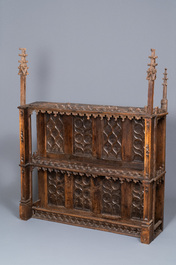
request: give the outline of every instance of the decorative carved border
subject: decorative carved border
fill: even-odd
[[[102,120],[105,116],[108,120],[113,117],[116,119],[121,118],[123,122],[127,117],[131,120],[134,118],[138,120],[147,115],[147,109],[146,107],[142,108],[136,107],[120,107],[116,106],[98,105],[81,104],[71,103],[62,103],[40,102],[35,102],[30,104],[27,104],[24,106],[34,111],[35,111],[37,115],[39,112],[43,113],[54,114],[54,116],[57,116],[58,114],[63,115],[70,115],[77,116],[77,115],[81,116],[85,116],[89,119],[91,116],[95,118],[100,117]],[[18,107],[21,108],[23,107]]]
[[[167,111],[165,111],[158,107],[155,108],[152,115],[147,114],[147,109],[146,107],[142,108],[128,107],[122,107],[94,105],[87,105],[86,103],[84,108],[84,104],[53,103],[49,103],[41,102],[39,103],[33,103],[17,107],[20,109],[28,108],[30,110],[30,114],[32,114],[34,110],[38,116],[39,112],[43,113],[52,114],[55,116],[60,115],[86,116],[88,120],[92,117],[94,118],[98,118],[99,117],[102,121],[104,117],[105,118],[109,120],[113,117],[116,121],[119,117],[123,121],[127,118],[131,120],[134,119],[139,120],[143,118],[151,117],[162,117],[168,114]]]
[[[74,225],[98,229],[102,230],[106,230],[110,232],[127,234],[132,236],[139,237],[141,232],[141,228],[137,227],[133,227],[125,225],[113,223],[108,222],[107,220],[105,221],[96,220],[85,217],[87,218],[85,218],[58,213],[54,212],[56,213],[46,211],[38,210],[40,209],[33,208],[33,217],[36,218],[41,219],[58,222]]]
[[[73,162],[60,162],[49,159],[47,160],[40,157],[37,157],[33,156],[32,161],[32,166],[37,167],[38,170],[41,169],[45,171],[47,170],[51,171],[55,170],[56,171],[66,172],[69,175],[73,174],[74,175],[84,175],[84,174],[89,177],[92,176],[92,177],[103,176],[107,179],[111,179],[115,180],[119,179],[123,183],[124,179],[129,182],[132,181],[137,182],[142,181],[143,177],[143,173],[134,172],[130,170],[126,171],[115,169],[106,168],[93,166],[87,166]]]

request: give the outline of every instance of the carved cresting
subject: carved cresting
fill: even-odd
[[[157,66],[157,64],[155,60],[156,60],[157,56],[155,56],[155,49],[151,49],[151,56],[149,56],[150,60],[151,60],[149,64],[147,65],[150,66],[147,71],[147,78],[146,78],[148,81],[148,105],[147,109],[149,114],[152,114],[153,112],[153,104],[154,88],[154,82],[156,78],[156,73],[157,71],[155,67]]]
[[[165,70],[163,74],[164,75],[163,82],[163,97],[161,101],[161,108],[163,111],[167,111],[167,106],[168,102],[167,97],[167,79],[168,81],[167,74],[167,68],[165,68]]]
[[[18,68],[19,70],[20,80],[21,86],[20,105],[22,105],[26,104],[26,77],[29,73],[28,74],[28,69],[29,67],[27,65],[28,61],[26,59],[27,54],[26,53],[26,48],[22,48],[18,49],[21,50],[21,54],[18,55],[21,56],[21,60],[18,61],[20,64]]]

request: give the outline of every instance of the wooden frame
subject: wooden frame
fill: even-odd
[[[164,190],[165,182],[165,148],[167,104],[167,69],[164,70],[163,97],[161,101],[161,108],[153,108],[154,84],[156,77],[156,61],[155,50],[151,49],[150,64],[147,72],[148,88],[148,104],[145,108],[105,106],[81,104],[61,103],[37,102],[26,104],[26,80],[27,72],[26,49],[21,48],[21,59],[19,69],[19,73],[21,80],[21,99],[19,109],[20,131],[20,151],[21,185],[20,219],[27,220],[32,217],[91,228],[139,237],[142,243],[149,244],[163,229]],[[37,126],[37,151],[32,153],[31,116],[34,111],[36,112]],[[38,168],[38,201],[32,201],[32,172],[34,168]]]

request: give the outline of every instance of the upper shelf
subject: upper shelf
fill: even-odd
[[[82,116],[86,115],[88,118],[92,116],[94,117],[98,117],[102,118],[106,116],[107,118],[111,118],[112,116],[115,118],[122,117],[120,118],[125,119],[127,117],[130,119],[134,118],[139,119],[143,117],[147,117],[150,115],[147,111],[147,107],[122,107],[118,106],[98,105],[85,104],[73,103],[62,103],[42,102],[34,102],[34,103],[22,105],[17,108],[21,109],[28,108],[31,110],[35,110],[37,113],[39,112],[57,115],[58,113],[62,115],[64,114],[69,115],[78,115]],[[154,108],[152,116],[165,115],[168,113],[159,108]]]

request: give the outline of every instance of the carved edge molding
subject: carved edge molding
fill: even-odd
[[[128,108],[128,111],[124,112],[121,110],[118,111],[120,112],[113,112],[106,114],[108,113],[100,113],[98,112],[96,113],[96,110],[91,109],[93,110],[89,114],[89,112],[79,110],[79,108],[78,106],[76,111],[73,111],[69,110],[63,111],[63,109],[54,110],[46,109],[49,107],[47,107],[44,109],[36,108],[31,104],[28,105],[22,106],[17,107],[20,109],[28,108],[29,112],[30,110],[30,116],[35,110],[37,116],[39,112],[43,114],[52,114],[56,117],[58,115],[70,115],[75,116],[79,115],[81,117],[85,116],[87,119],[94,118],[99,118],[102,120],[104,119],[102,118],[107,118],[109,121],[112,117],[113,118],[116,120],[120,118],[121,118],[123,122],[126,119],[132,120],[133,119],[139,120],[141,119],[150,118],[151,116],[150,114],[149,116],[144,107],[143,112],[138,112],[130,111],[130,108]],[[157,107],[153,109],[155,110],[154,111],[152,117],[155,116],[162,116],[167,114],[167,112]],[[106,112],[106,109],[104,109],[104,112]],[[95,112],[93,113],[92,113],[94,110]]]
[[[103,168],[98,168],[94,166],[89,166],[79,165],[75,163],[60,163],[52,161],[51,160],[47,161],[44,159],[34,158],[33,156],[32,161],[33,162],[25,165],[20,165],[21,167],[25,167],[29,165],[38,170],[48,171],[50,172],[54,171],[57,172],[66,173],[69,175],[67,176],[74,175],[79,175],[81,176],[86,175],[87,177],[91,177],[95,178],[99,176],[105,177],[107,179],[113,179],[114,181],[118,180],[122,183],[125,181],[129,182],[133,181],[135,183],[142,182],[146,183],[150,183],[154,181],[158,181],[160,178],[164,179],[164,176],[166,172],[163,167],[159,167],[161,168],[156,172],[156,177],[149,180],[144,179],[144,173],[142,173],[127,171],[113,169]]]
[[[133,227],[125,225],[117,224],[104,221],[97,220],[73,216],[57,213],[49,212],[36,209],[33,209],[33,215],[32,217],[40,219],[44,219],[46,220],[64,223],[67,223],[73,225],[83,226],[91,228],[94,228],[102,230],[107,230],[111,232],[122,233],[132,235],[138,237],[140,237],[141,232],[141,228],[137,227]]]
[[[107,179],[111,179],[115,180],[119,179],[123,184],[124,179],[129,182],[132,181],[136,182],[142,181],[144,175],[142,173],[127,171],[112,169],[104,168],[100,168],[93,166],[89,166],[79,165],[76,163],[60,163],[52,161],[51,160],[47,161],[44,159],[40,159],[32,157],[32,166],[36,167],[38,170],[42,169],[40,170],[46,171],[46,170],[50,171],[50,172],[54,170],[55,171],[65,172],[69,175],[74,174],[72,175],[77,175],[79,174],[81,176],[85,175],[88,177],[92,176],[93,177],[103,176]],[[136,179],[133,178],[136,177]]]
[[[135,119],[139,120],[143,118],[143,115],[141,115],[135,114],[137,115],[131,114],[124,114],[124,115],[119,113],[115,114],[108,114],[92,113],[78,112],[80,111],[72,112],[74,111],[68,112],[58,111],[40,110],[35,110],[36,114],[38,115],[39,112],[43,113],[52,114],[56,117],[58,115],[71,115],[75,116],[79,115],[81,117],[86,116],[88,120],[89,119],[92,117],[95,118],[99,117],[102,121],[104,119],[102,118],[107,118],[109,121],[111,118],[115,118],[116,121],[119,118],[121,118],[123,122],[126,118],[131,119],[129,120]]]

